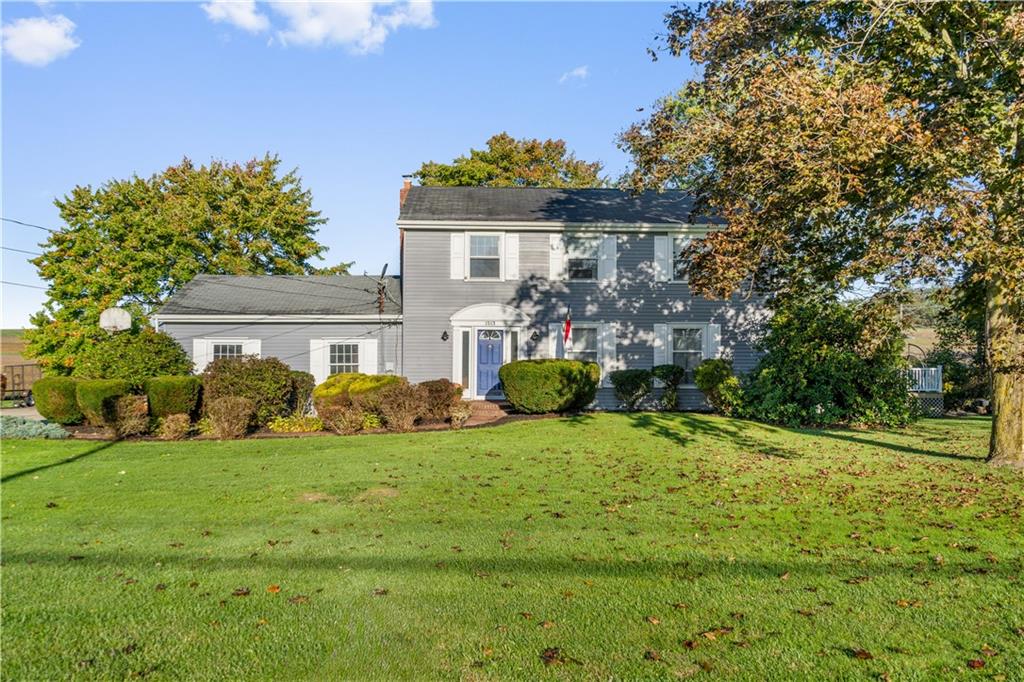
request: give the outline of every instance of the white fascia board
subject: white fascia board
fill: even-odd
[[[365,315],[258,315],[236,314],[162,314],[157,317],[162,325],[171,322],[316,322],[357,322],[361,323],[384,322],[401,322],[403,316],[394,314],[386,315],[369,314]]]
[[[469,229],[477,231],[531,231],[548,232],[561,230],[583,232],[589,231],[600,232],[673,232],[692,234],[705,234],[712,231],[723,229],[724,225],[704,223],[687,224],[675,223],[599,223],[595,222],[579,223],[556,221],[461,221],[439,220],[399,220],[396,225],[401,229],[420,230],[461,231]]]

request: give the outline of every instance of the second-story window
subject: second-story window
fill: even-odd
[[[687,261],[684,255],[684,251],[690,242],[690,237],[681,237],[677,236],[672,238],[673,259],[672,263],[673,271],[673,280],[682,281],[688,280],[686,271]]]
[[[470,242],[469,273],[470,278],[491,279],[497,279],[501,277],[500,248],[500,235],[470,235]]]
[[[567,270],[568,280],[596,280],[598,276],[598,264],[601,242],[600,238],[586,237],[571,237],[566,240]]]

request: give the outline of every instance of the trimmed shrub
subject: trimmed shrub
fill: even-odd
[[[109,404],[111,400],[127,394],[131,391],[131,384],[127,380],[117,379],[90,379],[77,381],[76,396],[78,405],[88,424],[95,426],[107,426],[114,427],[114,423],[106,418],[110,412]]]
[[[659,401],[661,409],[667,411],[673,411],[677,409],[678,405],[678,394],[679,388],[685,379],[686,371],[683,367],[672,364],[664,364],[656,366],[652,369],[652,376],[663,384],[663,392]]]
[[[244,437],[252,425],[256,414],[256,405],[254,401],[248,398],[239,396],[223,396],[209,402],[208,411],[213,434],[220,439],[234,439]]]
[[[147,433],[149,426],[148,401],[145,395],[123,395],[116,397],[111,397],[104,400],[104,418],[116,437],[120,438]]]
[[[157,437],[163,440],[181,440],[187,437],[191,429],[191,420],[189,414],[170,414],[158,420],[156,431]]]
[[[149,401],[150,413],[155,417],[163,417],[179,414],[191,415],[195,413],[198,403],[202,381],[198,376],[159,376],[147,379],[144,385],[144,389]]]
[[[499,370],[499,376],[506,398],[516,411],[527,413],[549,413],[583,409],[594,400],[600,378],[600,369],[597,364],[565,359],[537,359],[517,361],[505,364]]]
[[[147,378],[158,376],[191,374],[193,364],[182,347],[168,334],[147,329],[134,333],[125,331],[114,334],[89,346],[76,357],[72,376],[85,379],[122,379],[129,382],[133,390],[140,390]]]
[[[615,396],[627,410],[633,411],[651,394],[653,387],[653,374],[647,369],[626,369],[611,372],[609,377],[614,389]]]
[[[64,428],[52,423],[15,416],[1,415],[0,420],[0,438],[7,439],[63,439],[70,435]]]
[[[457,430],[462,428],[472,415],[472,405],[467,401],[459,401],[451,410],[450,425],[453,430]]]
[[[380,413],[379,392],[389,386],[409,384],[403,377],[391,375],[368,375],[357,373],[341,373],[329,377],[326,381],[315,388],[313,392],[313,401],[318,415],[330,430],[343,434],[350,434],[365,429],[379,428],[383,420]]]
[[[385,387],[371,394],[376,399],[378,412],[382,416],[387,430],[395,432],[406,432],[411,430],[425,409],[426,399],[426,392],[421,386],[404,383],[396,383]]]
[[[700,363],[694,371],[694,379],[697,386],[704,394],[709,403],[716,412],[728,416],[735,416],[741,414],[743,395],[742,388],[738,378],[734,375],[731,362],[723,359],[708,359]]]
[[[428,421],[441,422],[448,420],[451,416],[453,408],[461,401],[462,387],[445,378],[427,381],[418,384],[423,389],[425,403],[422,417]]]
[[[268,425],[269,430],[275,433],[305,433],[322,431],[324,428],[324,424],[320,418],[313,416],[290,415],[286,417],[277,417],[271,420]]]
[[[312,393],[316,385],[315,379],[313,375],[307,372],[297,371],[291,371],[292,383],[292,390],[289,407],[290,414],[296,416],[302,416],[310,414],[311,406]]]
[[[908,390],[907,363],[904,357],[905,344],[897,312],[890,306],[871,302],[856,305],[832,300],[808,300],[780,303],[776,306],[766,334],[760,345],[765,354],[744,386],[744,416],[789,425],[862,424],[896,426],[908,424],[916,415]]]
[[[84,417],[77,401],[77,381],[69,377],[57,376],[43,377],[33,383],[32,389],[37,411],[46,419],[61,424],[67,425],[80,423]]]
[[[203,374],[203,392],[204,402],[213,402],[226,397],[242,397],[251,400],[254,406],[254,426],[263,426],[276,416],[284,416],[289,413],[292,402],[293,379],[291,369],[277,358],[260,358],[253,355],[234,358],[220,358],[209,364]]]

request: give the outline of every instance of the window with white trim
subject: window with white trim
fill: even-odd
[[[684,255],[684,251],[690,243],[691,238],[686,236],[676,236],[671,239],[672,247],[672,257],[673,279],[677,281],[687,281],[687,276],[686,268],[688,261]]]
[[[598,276],[598,265],[600,256],[601,238],[577,236],[567,236],[565,242],[567,261],[566,273],[569,280],[596,280]]]
[[[571,330],[571,344],[570,348],[566,349],[566,357],[570,359],[588,362],[599,363],[599,350],[598,331],[597,327],[589,326],[576,326],[574,325]]]
[[[351,343],[331,343],[329,346],[329,375],[344,373],[358,373],[360,368],[359,355],[359,342]]]
[[[243,354],[243,343],[220,343],[214,342],[212,345],[212,360],[241,357]]]
[[[501,236],[496,234],[469,235],[469,279],[499,279],[501,275]]]
[[[694,371],[704,358],[704,351],[705,347],[704,336],[706,330],[702,327],[675,327],[671,329],[672,341],[672,364],[684,368],[686,372],[684,383],[689,384],[694,383]]]

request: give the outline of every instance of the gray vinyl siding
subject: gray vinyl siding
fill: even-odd
[[[269,322],[247,323],[204,323],[164,322],[158,327],[179,342],[191,359],[193,351],[193,338],[236,338],[261,339],[261,357],[276,357],[295,370],[310,372],[310,340],[320,338],[374,338],[378,340],[378,373],[386,373],[390,362],[392,373],[401,374],[401,324],[306,323],[277,323]]]
[[[533,320],[527,338],[536,330],[541,338],[536,344],[529,342],[529,357],[549,357],[549,323],[562,323],[566,305],[571,303],[573,323],[602,322],[618,324],[616,352],[619,362],[630,368],[651,368],[654,363],[653,333],[655,323],[713,323],[721,325],[720,353],[731,359],[737,372],[744,373],[755,367],[758,357],[752,342],[764,313],[760,300],[735,297],[725,302],[691,296],[685,283],[653,281],[654,234],[622,233],[618,235],[616,283],[607,287],[594,282],[549,282],[549,232],[519,232],[519,281],[483,282],[450,279],[450,231],[406,230],[404,247],[403,297],[404,371],[413,382],[452,376],[452,340],[442,340],[442,332],[451,330],[450,316],[465,306],[480,303],[501,303],[517,308]],[[680,404],[683,409],[703,409],[706,405],[703,396],[696,388],[680,389]],[[617,407],[610,388],[600,389],[597,404],[605,409]]]

